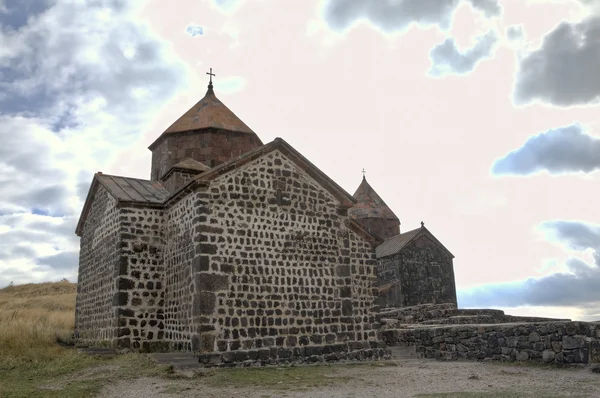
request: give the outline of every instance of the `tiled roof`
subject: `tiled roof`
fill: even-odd
[[[186,158],[181,161],[173,166],[172,167],[172,168],[177,169],[184,169],[198,171],[202,172],[210,170],[210,167],[209,167],[202,163],[193,159],[189,158]]]
[[[411,241],[415,237],[425,228],[418,228],[413,230],[397,235],[386,240],[376,248],[376,257],[378,258],[388,256],[397,253]]]
[[[96,174],[96,177],[102,186],[106,188],[112,196],[119,201],[134,202],[153,204],[161,204],[171,195],[160,183],[153,181],[102,174]]]
[[[169,127],[163,134],[182,132],[206,128],[218,128],[238,132],[254,134],[254,132],[218,99],[215,95],[211,85],[205,96]]]
[[[368,183],[364,177],[361,183],[353,196],[358,202],[350,209],[348,213],[350,217],[355,219],[368,218],[378,218],[399,220],[398,218]]]

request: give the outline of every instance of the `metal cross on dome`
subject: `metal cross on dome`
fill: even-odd
[[[366,171],[363,167],[362,171],[363,175],[363,179],[367,178],[366,177]]]
[[[209,72],[206,72],[206,74],[210,76],[209,84],[213,85],[212,84],[212,77],[215,76],[216,76],[216,75],[212,73],[212,69],[211,67]]]

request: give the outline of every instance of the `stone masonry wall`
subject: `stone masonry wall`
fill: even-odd
[[[186,133],[168,134],[152,150],[152,158],[151,179],[157,181],[174,165],[186,158],[192,158],[212,168],[224,162],[257,148],[263,144],[255,134],[230,132],[217,129],[205,129],[207,130]]]
[[[172,350],[191,351],[191,334],[193,330],[191,309],[192,301],[192,269],[191,265],[195,252],[194,236],[195,236],[194,220],[197,216],[195,211],[196,193],[187,196],[166,210],[166,245],[164,253],[164,261],[166,270],[165,285],[165,330],[164,341],[168,343]]]
[[[198,174],[197,172],[174,171],[164,180],[160,183],[172,194],[176,192],[191,180],[194,176]]]
[[[378,285],[392,284],[382,295],[380,303],[381,307],[405,307],[428,303],[456,303],[455,280],[452,259],[446,252],[425,236],[421,236],[394,255],[378,259]]]
[[[600,324],[580,322],[547,322],[543,323],[482,325],[461,325],[429,328],[425,327],[412,329],[382,331],[384,339],[388,345],[415,345],[417,351],[426,357],[449,360],[460,359],[486,359],[508,361],[535,361],[569,363],[600,363]]]
[[[128,206],[120,209],[119,216],[121,221],[120,238],[120,251],[119,264],[116,281],[118,291],[115,295],[116,312],[119,324],[117,345],[121,347],[129,347],[135,349],[152,349],[164,339],[164,286],[165,268],[162,259],[164,245],[163,210],[157,209]]]
[[[113,308],[113,300],[116,289],[114,275],[119,263],[119,244],[120,228],[119,211],[116,207],[116,202],[102,186],[98,186],[94,200],[89,211],[87,221],[83,229],[80,242],[81,248],[80,252],[75,319],[75,334],[79,344],[93,344],[99,341],[112,341],[116,336],[117,323]]]
[[[384,240],[397,235],[400,234],[400,223],[398,220],[375,218],[357,218],[356,221],[362,225],[366,230],[378,237]]]
[[[338,201],[279,151],[274,151],[211,182],[209,195],[199,192],[193,194],[197,244],[192,265],[194,291],[192,314],[196,332],[192,337],[192,350],[201,352],[201,361],[208,365],[228,366],[237,363],[267,363],[381,357],[384,350],[378,343],[378,309],[375,304],[375,292],[372,285],[377,275],[373,249],[368,241],[348,229],[346,212],[340,210]]]

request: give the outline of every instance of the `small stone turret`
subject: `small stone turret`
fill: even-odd
[[[363,179],[353,196],[358,201],[348,212],[349,217],[355,220],[359,223],[372,234],[384,240],[400,234],[400,222],[398,218],[369,184],[363,175]]]

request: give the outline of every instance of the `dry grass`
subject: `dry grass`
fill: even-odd
[[[33,362],[54,358],[61,348],[57,345],[57,341],[69,341],[73,333],[76,290],[76,284],[68,282],[31,284],[12,286],[0,289],[0,348],[0,368],[15,362]]]

